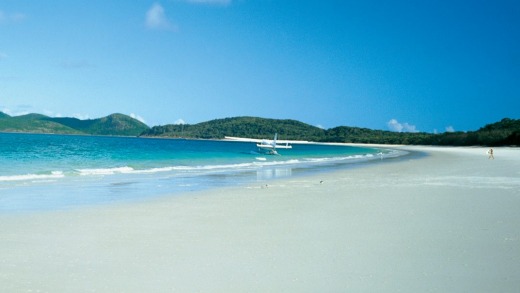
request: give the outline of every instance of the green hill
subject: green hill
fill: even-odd
[[[476,131],[464,132],[445,133],[437,136],[428,144],[439,145],[461,145],[463,146],[478,145],[499,146],[504,145],[520,145],[520,119],[515,119],[505,118],[500,121],[495,123],[489,124]]]
[[[121,114],[113,114],[103,118],[95,119],[82,120],[75,118],[53,118],[39,114],[30,114],[12,117],[4,113],[0,112],[0,132],[7,132],[47,133],[60,134],[74,134],[97,135],[105,135],[136,136],[144,131],[148,130],[148,126],[141,122],[128,116]]]
[[[505,118],[498,122],[486,125],[476,131],[445,133],[440,134],[424,133],[403,133],[355,127],[341,126],[325,130],[299,121],[287,119],[271,119],[255,117],[240,117],[217,119],[196,124],[154,126],[150,128],[145,124],[124,114],[113,114],[102,118],[82,120],[75,118],[58,118],[37,114],[30,114],[12,117],[0,111],[0,132],[19,132],[96,135],[134,136],[180,138],[222,139],[226,136],[244,137],[261,139],[270,138],[277,132],[280,139],[322,142],[393,144],[434,145],[455,145],[459,146],[482,145],[490,146],[513,145],[520,145],[520,119],[513,119]]]
[[[218,119],[196,124],[154,126],[142,134],[142,136],[169,137],[199,138],[208,139],[221,139],[227,136],[231,136],[255,138],[261,139],[262,138],[271,137],[277,132],[280,139],[300,140],[302,139],[320,141],[325,138],[325,130],[294,120],[288,120],[272,119],[253,117],[235,117],[233,118]]]
[[[354,127],[340,126],[326,130],[294,120],[269,119],[254,117],[236,117],[234,118],[217,119],[196,124],[155,126],[142,133],[141,136],[198,138],[211,139],[221,139],[228,136],[255,138],[267,138],[272,137],[274,133],[278,133],[280,139],[297,140],[302,140],[322,142],[393,144],[434,145],[457,145],[461,146],[474,145],[487,145],[491,146],[508,145],[520,145],[520,120],[506,118],[499,122],[487,125],[477,131],[435,134],[429,133],[403,133]]]
[[[47,120],[53,121],[69,127],[87,134],[98,135],[108,135],[131,136],[137,136],[150,128],[147,125],[135,119],[123,114],[112,114],[104,118],[82,120],[75,118],[47,118]]]
[[[16,132],[39,133],[49,133],[72,134],[81,134],[81,132],[64,125],[51,121],[47,120],[48,117],[43,115],[37,114],[30,114],[12,117],[3,113],[1,113],[5,115],[0,115],[0,131],[5,132]]]
[[[401,133],[391,131],[375,130],[365,128],[341,126],[339,127],[331,128],[326,131],[327,139],[325,139],[329,142],[356,143],[390,144],[424,144],[424,142],[434,136],[434,134],[421,132],[417,133],[411,133],[407,132]]]
[[[483,145],[489,146],[520,145],[520,119],[517,120],[513,119],[505,118],[499,122],[487,125],[476,131],[445,133],[440,134],[424,133],[400,133],[388,131],[374,130],[364,128],[348,127],[342,126],[330,129],[326,131],[326,140],[333,142],[370,143],[385,144],[401,144],[424,145],[466,146]]]

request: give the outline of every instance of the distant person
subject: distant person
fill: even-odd
[[[488,152],[488,159],[494,159],[493,149],[491,147]]]

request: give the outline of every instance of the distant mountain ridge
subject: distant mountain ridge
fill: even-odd
[[[325,138],[325,130],[299,121],[287,119],[274,119],[244,116],[230,118],[216,119],[195,124],[172,124],[161,126],[155,126],[146,131],[141,134],[142,136],[198,138],[205,139],[221,139],[227,136],[245,137],[261,139],[271,137],[276,133],[283,139],[298,140],[304,138],[307,140],[319,141]]]
[[[255,138],[259,139],[270,138],[277,132],[280,140],[302,140],[320,142],[391,144],[435,145],[460,146],[483,145],[491,146],[512,145],[520,146],[520,119],[505,118],[498,122],[486,125],[475,131],[436,134],[420,132],[416,133],[404,133],[355,127],[341,126],[328,129],[324,129],[295,120],[287,119],[272,119],[247,116],[217,119],[195,124],[172,124],[149,127],[145,124],[129,116],[116,113],[102,118],[82,120],[76,118],[60,117],[50,117],[40,114],[30,114],[12,117],[0,111],[0,132],[16,132],[41,133],[95,135],[156,137],[173,138],[222,139],[226,136]]]
[[[50,117],[40,114],[33,113],[19,116],[10,116],[0,111],[0,132],[16,132],[39,133],[66,134],[101,135],[126,136],[137,136],[150,128],[147,125],[127,115],[116,113],[102,118],[81,120],[76,118],[62,117]]]
[[[187,138],[221,139],[226,136],[254,138],[260,139],[273,137],[274,133],[278,133],[278,138],[285,140],[303,140],[321,142],[392,144],[437,145],[456,145],[460,146],[477,145],[488,145],[492,146],[505,145],[520,145],[520,120],[505,118],[498,122],[484,126],[476,131],[435,134],[422,132],[416,133],[402,133],[364,128],[344,126],[335,127],[330,129],[324,129],[294,120],[272,119],[253,117],[235,117],[233,118],[217,119],[196,124],[154,126],[141,134],[141,136],[152,137]]]

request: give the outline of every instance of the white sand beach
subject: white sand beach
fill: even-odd
[[[485,148],[473,148],[394,146],[399,149],[427,152],[427,157],[411,156],[394,160],[384,160],[335,172],[268,182],[267,188],[259,184],[167,197],[144,202],[79,208],[73,210],[24,214],[0,215],[0,292],[517,292],[520,287],[520,148],[495,148],[495,160],[488,160]]]

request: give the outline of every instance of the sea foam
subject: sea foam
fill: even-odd
[[[0,182],[15,181],[23,181],[40,180],[57,179],[65,177],[64,173],[61,171],[53,171],[49,174],[32,174],[16,175],[0,176]]]
[[[131,173],[135,170],[133,168],[126,166],[124,167],[107,168],[87,169],[79,169],[75,170],[78,171],[80,175],[84,176],[89,175],[112,175],[118,173]]]
[[[271,161],[264,157],[256,157],[253,161],[244,163],[204,165],[196,165],[192,166],[186,165],[158,167],[145,168],[141,169],[128,166],[124,166],[109,168],[94,168],[76,169],[72,174],[83,176],[106,176],[120,174],[150,174],[171,172],[190,173],[225,172],[228,170],[251,170],[282,166],[309,165],[315,165],[337,163],[348,161],[370,160],[376,157],[371,154],[366,154],[362,155],[354,155],[339,157],[326,157],[308,158]],[[61,171],[53,171],[48,174],[32,174],[16,175],[0,176],[0,182],[15,181],[46,180],[51,179],[57,179],[66,177],[65,173]],[[396,155],[389,152],[388,157]]]

